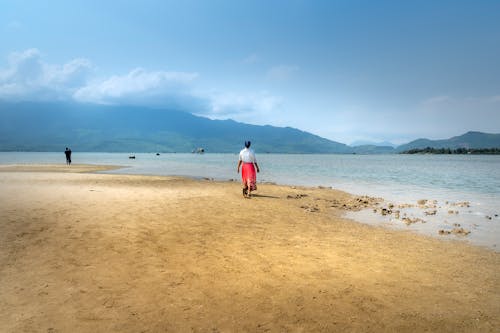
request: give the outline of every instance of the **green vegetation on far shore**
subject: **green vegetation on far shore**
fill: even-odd
[[[401,152],[400,154],[478,154],[499,155],[500,153],[500,148],[459,148],[455,149],[445,148],[437,148],[428,147],[421,149],[412,149]]]

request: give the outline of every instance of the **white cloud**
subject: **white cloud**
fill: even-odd
[[[286,80],[292,77],[294,73],[295,73],[299,70],[298,66],[283,65],[279,65],[273,67],[269,69],[266,76],[270,79],[275,80]]]
[[[43,77],[43,66],[40,60],[40,52],[36,49],[29,49],[25,51],[17,53],[11,53],[8,58],[9,67],[0,71],[0,82],[10,84],[28,84],[42,81]]]
[[[108,78],[88,80],[93,68],[90,61],[84,58],[77,58],[61,65],[45,63],[39,50],[33,48],[20,52],[16,52],[9,55],[7,68],[0,69],[0,98],[18,100],[49,100],[73,99],[84,102],[111,104],[123,104],[168,106],[181,108],[185,105],[187,109],[199,108],[208,103],[190,93],[191,83],[198,77],[197,73],[157,71],[147,71],[141,68],[137,68],[124,75],[114,75]]]
[[[12,53],[8,59],[8,68],[0,70],[0,98],[15,99],[34,99],[69,98],[73,90],[85,82],[88,74],[92,68],[91,62],[83,58],[78,58],[62,65],[53,65],[43,62],[41,53],[36,49],[29,49],[22,52]]]
[[[124,75],[115,75],[103,80],[93,82],[77,90],[74,94],[74,98],[79,101],[110,104],[125,102],[136,104],[150,101],[146,104],[157,104],[166,99],[179,95],[185,96],[190,95],[190,88],[189,84],[198,77],[198,73],[155,71],[147,71],[141,68],[137,68]]]
[[[271,94],[265,91],[254,93],[213,93],[209,95],[210,106],[203,115],[207,116],[214,119],[223,119],[230,118],[242,121],[252,119],[258,119],[263,116],[268,115],[280,109],[283,102],[282,98]]]
[[[50,70],[47,70],[47,81],[55,83],[59,85],[63,85],[69,88],[75,87],[79,87],[86,83],[88,71],[93,67],[89,60],[82,58],[77,58],[61,66],[45,66]]]

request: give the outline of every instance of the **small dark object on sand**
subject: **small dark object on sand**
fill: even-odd
[[[308,196],[307,194],[296,194],[295,196],[291,195],[287,195],[287,199],[301,199]]]

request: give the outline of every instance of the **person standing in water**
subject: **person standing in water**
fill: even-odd
[[[255,191],[257,189],[256,184],[256,172],[260,172],[259,167],[256,160],[255,154],[251,148],[250,150],[251,142],[249,141],[245,141],[245,148],[240,151],[239,155],[239,159],[237,167],[237,172],[238,174],[241,166],[242,172],[242,182],[243,188],[242,192],[244,197],[249,198],[251,197],[251,191]]]
[[[71,155],[72,151],[67,146],[65,151],[65,153],[64,151],[66,157],[66,161],[67,165],[70,165],[71,163]]]

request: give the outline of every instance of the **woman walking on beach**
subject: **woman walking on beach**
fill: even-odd
[[[251,196],[251,191],[257,190],[256,183],[256,171],[260,173],[259,167],[256,160],[255,154],[252,149],[250,149],[251,141],[245,141],[245,148],[240,151],[239,155],[239,159],[237,167],[238,174],[241,166],[242,168],[243,197],[250,198]]]

